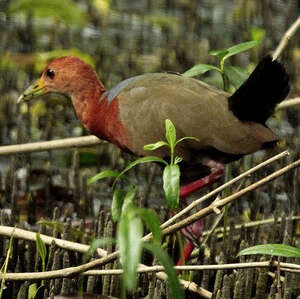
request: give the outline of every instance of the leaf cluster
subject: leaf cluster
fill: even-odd
[[[194,66],[182,74],[187,77],[192,77],[201,75],[211,70],[215,70],[221,74],[223,79],[224,89],[227,93],[229,90],[229,84],[231,83],[235,89],[238,89],[241,85],[248,77],[248,73],[243,69],[239,67],[231,66],[225,66],[225,62],[228,58],[232,56],[250,49],[258,45],[260,41],[256,40],[241,43],[233,46],[226,49],[212,51],[208,54],[215,56],[219,59],[219,68],[213,65],[205,64],[198,64]]]

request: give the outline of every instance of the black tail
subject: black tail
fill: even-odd
[[[268,55],[260,62],[248,78],[241,86],[229,99],[229,107],[236,117],[243,121],[252,121],[264,124],[273,112],[276,105],[285,99],[285,98],[289,92],[289,78],[282,64],[276,61],[272,61],[272,56]]]

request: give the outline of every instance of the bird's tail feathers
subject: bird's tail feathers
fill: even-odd
[[[275,60],[273,61],[271,56],[267,55],[256,67],[249,77],[233,95],[229,99],[229,108],[237,118],[243,121],[252,121],[264,124],[273,112],[276,105],[285,99],[285,98],[289,92],[289,78],[282,64]]]

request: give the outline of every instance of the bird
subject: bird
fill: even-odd
[[[282,63],[273,59],[271,55],[267,55],[261,60],[245,82],[232,94],[227,93],[196,79],[172,73],[148,73],[135,76],[125,80],[108,90],[104,86],[94,69],[88,64],[76,56],[63,56],[50,61],[45,67],[39,79],[27,88],[19,98],[17,102],[26,101],[51,92],[62,94],[70,98],[78,118],[84,127],[92,134],[114,144],[124,151],[139,157],[153,155],[168,159],[169,153],[167,149],[162,147],[152,152],[144,150],[144,146],[165,139],[165,120],[170,119],[174,124],[178,138],[189,136],[196,137],[199,141],[189,140],[179,143],[175,150],[175,154],[184,160],[180,163],[181,179],[180,198],[184,198],[199,189],[214,182],[222,176],[224,171],[224,165],[259,150],[275,146],[278,142],[279,138],[265,123],[272,114],[277,104],[286,98],[290,90],[289,77]]]
[[[181,180],[191,188],[182,189],[181,193],[182,197],[188,195],[198,179],[202,176],[219,175],[224,169],[223,165],[264,148],[271,147],[277,143],[278,137],[267,127],[266,122],[273,112],[276,105],[286,98],[289,91],[289,78],[283,65],[268,55],[258,65],[246,81],[236,92],[231,95],[215,88],[197,79],[182,76],[178,74],[162,73],[151,73],[140,75],[125,80],[107,91],[93,68],[78,57],[72,56],[65,56],[52,60],[44,69],[40,78],[25,90],[23,94],[19,97],[18,102],[30,100],[51,92],[63,94],[71,99],[78,118],[84,127],[93,134],[116,145],[124,151],[137,156],[148,156],[154,154],[144,149],[144,145],[154,143],[165,138],[164,123],[167,118],[174,123],[178,138],[189,136],[196,137],[199,141],[190,140],[180,143],[176,149],[176,155],[183,158]],[[164,158],[168,157],[168,149],[161,148],[154,151],[155,155]]]

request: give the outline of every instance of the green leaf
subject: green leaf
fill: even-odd
[[[26,13],[31,12],[37,17],[45,19],[46,18],[51,18],[54,20],[58,20],[66,24],[71,25],[83,26],[87,20],[87,16],[83,9],[82,9],[72,1],[68,0],[60,1],[62,0],[20,0],[11,2],[11,4],[8,8],[8,14]]]
[[[171,149],[174,149],[176,140],[176,130],[174,125],[171,120],[167,119],[165,121],[166,134],[166,138],[169,144]]]
[[[275,256],[288,257],[296,257],[300,258],[300,249],[299,249],[295,247],[283,244],[265,244],[263,245],[258,245],[244,249],[238,253],[238,256],[245,255],[263,254]]]
[[[91,258],[93,254],[97,249],[97,248],[102,247],[109,244],[114,244],[116,241],[112,238],[107,237],[103,237],[103,238],[94,239],[90,245],[89,250],[84,253],[83,258],[83,263],[85,263]]]
[[[148,157],[143,157],[136,160],[129,164],[122,172],[118,174],[114,182],[113,186],[115,185],[118,179],[122,176],[128,171],[135,166],[139,164],[147,163],[151,162],[155,162],[162,163],[166,165],[168,165],[168,164],[164,159],[154,156],[146,156]]]
[[[137,267],[141,259],[142,243],[141,239],[143,234],[143,225],[141,219],[137,217],[128,209],[125,214],[123,214],[118,224],[117,237],[117,242],[119,247],[120,253],[120,258],[124,271],[123,278],[125,285],[128,289],[132,291],[136,289],[137,279]]]
[[[141,218],[146,225],[148,229],[152,232],[153,236],[153,242],[159,244],[161,244],[161,233],[160,220],[158,216],[155,211],[154,211],[150,209],[140,208],[136,210],[136,214],[141,217]]]
[[[210,55],[217,56],[221,62],[225,60],[229,57],[239,53],[247,50],[256,46],[259,42],[255,40],[251,41],[250,41],[238,44],[226,49],[218,50],[209,52]]]
[[[38,288],[37,289],[37,285],[38,284],[34,283],[30,285],[28,289],[28,299],[34,299],[36,293]]]
[[[13,241],[14,238],[13,233],[12,233],[10,238],[8,248],[6,253],[6,257],[5,258],[4,263],[1,268],[2,279],[1,280],[0,294],[0,298],[2,298],[4,287],[5,289],[5,278],[7,271],[8,263],[11,256]]]
[[[246,71],[239,67],[228,66],[224,66],[224,72],[227,77],[232,85],[237,89],[240,87],[249,76],[249,75]]]
[[[158,245],[156,244],[147,243],[143,243],[143,247],[147,250],[151,252],[158,260],[163,267],[164,267],[165,271],[168,276],[168,280],[169,288],[172,294],[172,298],[177,299],[181,299],[185,298],[184,292],[182,287],[181,286],[175,270],[174,271],[174,266],[172,261],[165,251]]]
[[[218,60],[222,60],[224,57],[224,56],[228,54],[228,50],[224,49],[220,50],[214,50],[209,52],[209,55],[216,56],[220,59]]]
[[[136,194],[136,188],[134,186],[130,188],[130,189],[125,195],[122,207],[121,215],[127,213],[128,208],[129,209],[134,210],[138,209],[134,206],[134,201]]]
[[[175,157],[174,165],[175,164],[181,163],[180,162],[184,159],[181,157],[177,157],[179,156]]]
[[[110,170],[105,170],[95,175],[87,180],[87,185],[89,185],[96,182],[97,181],[105,178],[109,178],[113,177],[115,178],[121,175],[120,174],[120,173],[116,171]]]
[[[260,43],[257,41],[250,41],[242,43],[241,43],[231,47],[227,49],[228,53],[223,57],[223,60],[227,59],[229,57],[245,51],[250,49],[258,45]]]
[[[169,146],[168,143],[167,143],[163,141],[158,141],[158,142],[151,144],[146,145],[144,146],[144,150],[148,150],[150,151],[155,150],[163,146]]]
[[[34,299],[38,299],[43,298],[45,291],[45,287],[44,285],[40,285],[36,291],[34,298]]]
[[[126,191],[124,190],[118,189],[114,191],[112,203],[111,209],[112,213],[112,218],[115,222],[119,220],[121,215],[122,209],[122,207],[126,193]]]
[[[183,73],[182,75],[188,77],[192,77],[200,75],[206,73],[206,72],[211,70],[215,70],[220,72],[220,69],[212,65],[204,64],[197,64],[188,70]]]
[[[178,208],[179,200],[179,192],[180,174],[180,170],[177,164],[173,164],[175,165],[169,165],[165,167],[163,174],[163,187],[168,205],[174,210]]]
[[[195,137],[184,137],[182,138],[181,138],[176,141],[176,145],[181,142],[187,140],[193,140],[199,142],[201,141],[197,138]]]
[[[36,236],[36,247],[39,254],[42,260],[45,261],[47,255],[47,251],[46,246],[44,242],[41,238],[39,233],[37,233]]]

